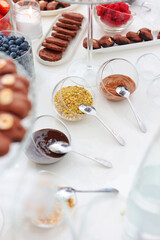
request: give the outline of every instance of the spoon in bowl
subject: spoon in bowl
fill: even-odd
[[[96,109],[92,106],[83,104],[79,106],[80,111],[81,111],[86,114],[91,115],[97,118],[108,131],[114,136],[119,143],[120,144],[124,146],[125,145],[125,141],[124,140],[119,134],[120,133],[118,133],[113,130],[102,121],[97,114]]]
[[[148,132],[147,131],[147,129],[145,125],[140,118],[135,108],[130,99],[130,92],[128,88],[124,86],[119,86],[116,88],[116,92],[122,97],[126,98],[128,101],[135,116],[137,120],[140,130],[144,133]]]
[[[50,145],[49,146],[49,150],[55,153],[60,154],[64,154],[72,151],[73,152],[78,154],[91,160],[95,161],[100,164],[108,168],[112,168],[112,163],[104,159],[102,159],[95,157],[96,158],[89,156],[87,156],[74,150],[72,150],[71,145],[66,142],[61,141],[57,141],[55,142]]]

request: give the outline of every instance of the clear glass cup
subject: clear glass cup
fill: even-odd
[[[134,14],[130,14],[118,11],[111,9],[106,6],[102,4],[103,5],[97,5],[94,9],[94,14],[95,18],[98,23],[103,29],[104,31],[112,33],[118,33],[124,30],[130,26],[133,21],[134,17]],[[112,21],[111,19],[110,15],[111,17],[112,15]]]
[[[125,235],[127,240],[135,240],[139,239],[146,240],[156,240],[160,239],[160,213],[159,209],[160,203],[160,147],[160,132],[159,130],[152,143],[148,149],[139,168],[129,195],[127,203],[126,216]]]
[[[35,79],[34,63],[33,58],[32,48],[32,44],[29,38],[23,34],[17,31],[12,30],[10,31],[2,31],[0,32],[4,34],[4,36],[9,36],[13,35],[17,37],[25,37],[25,39],[29,44],[30,48],[21,56],[18,56],[18,57],[13,60],[15,60],[20,64],[23,66],[26,71],[28,75],[31,79]]]
[[[147,91],[147,95],[151,101],[152,101],[158,106],[160,106],[160,76],[158,77],[153,79],[148,86]]]
[[[26,149],[26,154],[29,159],[38,164],[46,165],[54,163],[64,158],[64,154],[57,154],[59,155],[55,157],[48,155],[46,155],[43,150],[40,149],[37,145],[34,138],[34,134],[38,131],[45,129],[57,130],[61,132],[65,135],[67,139],[65,140],[70,143],[71,143],[71,136],[66,126],[62,121],[55,117],[50,115],[43,115],[41,116],[36,118],[33,125],[32,132],[30,136],[29,144]],[[58,139],[55,135],[55,139],[57,140]],[[50,145],[46,145],[46,148],[49,146]],[[50,152],[49,149],[46,149],[47,150]],[[49,140],[48,143],[49,144],[50,144]]]
[[[14,4],[14,18],[16,26],[15,26],[17,31],[21,32],[31,39],[32,40],[34,40],[40,38],[42,35],[42,26],[41,19],[40,4],[33,0],[24,0],[22,1],[18,1],[18,2]]]
[[[12,7],[10,1],[8,1],[10,5],[10,8],[8,12],[4,17],[0,19],[0,31],[5,30],[12,30],[13,29],[12,18],[11,11],[12,13]]]
[[[87,116],[83,113],[78,109],[78,103],[79,105],[83,104],[94,105],[90,102],[94,103],[95,101],[95,97],[93,92],[88,82],[84,79],[79,77],[74,76],[72,77],[68,77],[64,79],[63,79],[57,84],[53,90],[52,95],[52,103],[57,114],[65,120],[74,121],[80,120]],[[69,94],[69,87],[77,87],[77,91],[75,88],[75,93],[71,93],[77,95],[78,93],[81,98],[79,98],[79,102],[73,102],[72,96],[70,95]],[[83,92],[84,90],[88,93]],[[75,111],[72,110],[75,108]],[[66,91],[68,92],[63,92]],[[69,97],[70,99],[67,98]]]
[[[114,101],[120,101],[124,99],[124,98],[118,95],[115,90],[117,88],[116,87],[124,85],[129,89],[131,94],[135,87],[137,88],[138,84],[138,73],[135,67],[132,63],[125,59],[121,58],[116,58],[107,61],[103,64],[101,66],[98,71],[97,76],[97,86],[105,97],[109,100]],[[124,75],[130,78],[134,82],[132,83],[126,84],[126,83],[118,79],[118,80],[111,82],[110,81],[111,85],[106,87],[106,86],[103,81],[106,77],[113,75],[115,75],[116,74]]]
[[[136,66],[137,70],[140,78],[146,81],[151,81],[159,75],[160,75],[160,69],[159,71],[160,63],[160,58],[155,54],[151,53],[147,53],[142,55],[137,59]]]

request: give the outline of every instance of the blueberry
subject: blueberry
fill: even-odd
[[[6,48],[5,47],[1,47],[2,50],[0,50],[5,52],[6,50]]]
[[[18,53],[16,54],[20,56],[21,54],[19,50],[15,53]]]
[[[3,33],[0,33],[0,36],[4,37]]]
[[[8,49],[8,44],[3,44],[3,47],[7,49]]]
[[[0,47],[0,51],[3,51],[2,48],[3,47]]]
[[[20,50],[20,56],[24,55],[25,52],[22,50]]]
[[[16,42],[17,45],[21,45],[23,41],[21,39],[17,39]]]
[[[23,43],[25,39],[23,36],[18,39],[22,39],[21,40]]]
[[[14,40],[10,40],[9,43],[11,45],[15,44],[15,41]]]
[[[8,44],[8,39],[4,38],[3,37],[2,41],[4,44]]]
[[[8,49],[6,52],[7,55],[10,55],[10,51]]]
[[[15,52],[11,52],[10,56],[11,56],[14,60],[17,56]]]
[[[13,35],[10,36],[11,40],[16,40],[16,37]]]
[[[6,37],[8,40],[9,42],[11,40],[11,36],[6,36]]]
[[[22,50],[25,50],[23,51],[28,50],[28,43],[27,45],[24,41],[20,46]]]
[[[17,50],[16,48],[11,48],[10,50],[11,52],[15,52],[16,54]]]

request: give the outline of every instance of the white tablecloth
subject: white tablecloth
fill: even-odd
[[[64,178],[72,186],[78,189],[93,189],[111,186],[117,187],[120,192],[116,199],[108,199],[101,201],[97,201],[94,208],[95,212],[95,219],[91,221],[90,226],[94,233],[94,238],[89,238],[86,232],[85,237],[80,239],[90,240],[91,239],[103,240],[107,239],[112,240],[119,240],[123,239],[122,235],[124,224],[124,217],[122,213],[125,209],[125,201],[137,168],[142,160],[147,149],[151,143],[159,127],[160,117],[160,109],[151,102],[146,93],[146,90],[150,82],[139,79],[138,88],[131,98],[137,110],[147,126],[148,132],[145,134],[141,133],[138,127],[127,101],[119,102],[109,102],[95,89],[97,110],[106,123],[107,123],[121,133],[127,143],[125,147],[120,146],[115,140],[103,127],[96,119],[90,117],[78,122],[65,122],[71,132],[73,146],[84,153],[105,158],[112,162],[114,168],[108,169],[91,162],[86,158],[81,157],[72,153],[68,154],[63,160],[53,165],[45,166],[36,165],[29,160],[23,155],[17,165],[19,169],[25,168],[41,170],[43,169],[51,171]],[[82,40],[78,47],[73,57],[65,64],[53,67],[48,67],[39,63],[35,57],[38,41],[33,43],[33,49],[35,65],[36,79],[36,90],[37,98],[36,115],[50,114],[55,116],[51,100],[51,96],[53,88],[59,81],[67,76],[67,70],[72,61],[80,58],[86,58],[86,51],[82,46]],[[159,55],[160,51],[160,46],[153,46],[136,49],[119,51],[117,46],[117,52],[111,53],[93,54],[93,62],[99,66],[106,61],[112,58],[122,57],[130,61],[135,64],[138,57],[143,54],[151,52]],[[82,212],[89,208],[88,203],[93,199],[93,195],[82,195],[78,194],[78,203],[73,217],[77,235],[80,230],[80,223],[84,217]],[[53,20],[53,17],[45,17],[42,19],[43,27],[43,34],[45,34]],[[94,20],[94,38],[100,38],[104,33],[100,27]],[[44,235],[46,240],[50,240],[52,235],[51,231],[43,233],[39,231],[40,236],[34,234],[34,239],[40,239]],[[65,229],[63,234],[58,231],[59,236],[54,235],[53,239],[63,240],[66,239]],[[75,10],[87,15],[87,6],[82,6]],[[146,26],[150,26],[148,21]]]

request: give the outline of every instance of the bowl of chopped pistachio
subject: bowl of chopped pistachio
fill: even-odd
[[[88,82],[84,79],[80,77],[72,76],[70,76],[63,79],[57,84],[53,90],[52,95],[52,103],[57,114],[64,119],[71,121],[75,121],[83,119],[86,115],[78,109],[81,104],[89,105],[93,106],[95,97],[93,92]]]

